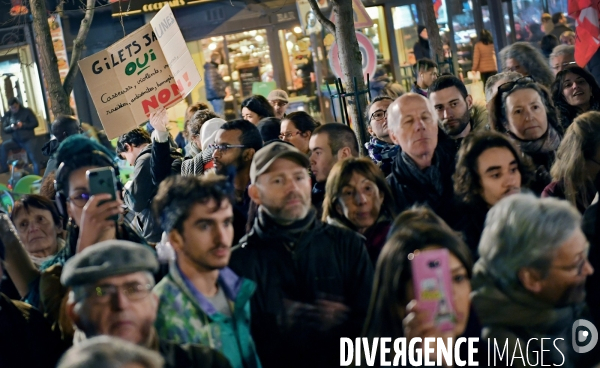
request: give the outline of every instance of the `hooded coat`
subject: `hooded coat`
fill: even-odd
[[[419,39],[413,47],[414,54],[417,61],[425,58],[430,59],[431,55],[430,49],[429,40],[420,36],[421,32],[427,27],[422,26],[418,26],[418,35]]]

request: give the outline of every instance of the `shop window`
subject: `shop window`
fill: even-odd
[[[270,52],[265,28],[218,37],[213,37],[201,40],[201,48],[203,52],[204,61],[209,62],[212,54],[218,54],[220,58],[218,70],[227,84],[225,102],[225,114],[227,119],[232,119],[239,115],[239,111],[236,111],[236,106],[239,107],[243,99],[252,95],[254,86],[263,82],[273,82],[273,69],[270,57]]]

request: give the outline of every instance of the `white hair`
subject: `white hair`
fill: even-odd
[[[530,194],[516,194],[499,201],[488,213],[478,250],[482,261],[485,265],[486,269],[501,286],[508,288],[512,288],[518,284],[518,271],[525,267],[530,267],[540,270],[543,276],[546,275],[556,252],[581,224],[581,216],[577,210],[566,201],[550,198],[544,198],[540,199]]]
[[[137,363],[145,368],[162,368],[164,365],[164,360],[160,354],[156,352],[115,337],[105,336],[97,336],[84,341],[80,344],[74,346],[67,351],[58,363],[57,368],[119,368],[133,363]]]

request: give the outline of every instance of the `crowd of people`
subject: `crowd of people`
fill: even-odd
[[[379,96],[371,100],[364,115],[370,137],[362,150],[353,129],[341,123],[321,124],[304,111],[287,113],[288,97],[284,90],[244,100],[240,119],[226,121],[202,102],[188,107],[182,145],[169,133],[167,113],[163,108],[150,114],[149,129],[137,128],[119,137],[115,151],[83,133],[75,117],[58,117],[51,127],[56,140],[51,146],[53,164],[46,173],[46,190],[19,198],[10,214],[0,214],[0,321],[0,349],[0,366],[75,367],[99,366],[188,367],[339,367],[341,337],[384,337],[412,339],[430,337],[474,337],[507,339],[509,352],[533,339],[563,339],[554,350],[538,350],[543,362],[568,367],[592,367],[600,361],[597,349],[581,355],[570,347],[572,323],[580,319],[599,321],[600,311],[594,268],[600,266],[598,208],[600,177],[600,86],[587,69],[571,64],[572,50],[558,46],[547,61],[539,50],[526,43],[514,43],[500,53],[501,74],[483,62],[478,65],[485,79],[486,102],[475,101],[462,81],[453,75],[438,75],[437,64],[424,58],[415,65],[417,80],[413,91],[396,96]],[[416,290],[412,259],[435,249],[447,250],[454,327],[442,331],[431,319]],[[116,155],[135,168],[128,184],[117,183],[118,196],[91,193],[87,171],[107,167],[119,174]],[[486,37],[478,53],[485,54],[492,39]],[[527,362],[537,357],[535,349],[527,350]]]

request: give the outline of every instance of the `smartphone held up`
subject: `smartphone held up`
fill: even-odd
[[[433,249],[414,253],[411,262],[415,298],[419,304],[421,308],[427,311],[430,319],[441,332],[453,331],[456,321],[456,317],[452,294],[452,280],[450,268],[450,258],[448,249]]]
[[[110,194],[113,201],[117,199],[117,179],[113,167],[103,167],[101,168],[86,170],[86,176],[87,178],[91,196],[99,194]],[[115,215],[108,218],[108,219],[116,221],[118,220],[118,215]],[[100,205],[106,201],[99,203]]]

